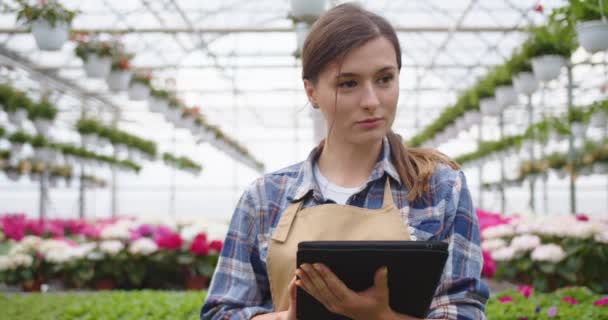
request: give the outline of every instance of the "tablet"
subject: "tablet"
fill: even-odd
[[[383,266],[388,266],[389,303],[393,311],[419,318],[425,318],[442,274],[448,255],[448,244],[440,241],[309,241],[299,243],[297,255],[297,266],[306,263],[322,263],[331,269],[350,289],[358,292],[363,291],[372,286],[375,272]],[[341,320],[350,318],[329,312],[320,302],[298,287],[297,292],[297,320]]]

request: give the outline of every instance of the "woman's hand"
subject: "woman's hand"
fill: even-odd
[[[290,283],[288,288],[289,294],[289,306],[287,311],[269,313],[255,316],[251,320],[296,320],[296,290],[297,288],[295,283],[297,278],[295,276]]]
[[[388,270],[385,266],[376,271],[374,278],[374,285],[366,290],[361,292],[355,292],[351,290],[328,268],[321,264],[304,264],[296,270],[296,274],[300,279],[296,281],[296,285],[302,288],[326,307],[330,311],[334,313],[343,315],[356,320],[401,319],[415,319],[408,316],[395,313],[389,306],[388,274]]]

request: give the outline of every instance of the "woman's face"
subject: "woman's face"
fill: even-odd
[[[384,137],[390,129],[394,120],[399,94],[399,73],[395,50],[390,41],[383,37],[379,37],[369,41],[361,47],[352,50],[345,56],[341,68],[337,62],[329,64],[320,74],[315,85],[304,79],[306,91],[311,103],[319,107],[324,116],[328,130],[328,136],[333,140],[353,144],[363,144],[372,143]]]

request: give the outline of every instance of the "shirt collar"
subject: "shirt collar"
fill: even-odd
[[[314,177],[314,165],[319,156],[319,150],[318,147],[313,149],[306,160],[302,164],[295,183],[291,188],[289,195],[289,200],[293,202],[299,201],[311,192],[321,194],[320,189]],[[400,184],[401,184],[401,180],[397,171],[390,159],[390,145],[387,137],[384,137],[381,151],[374,167],[366,183],[366,185],[373,181],[380,179],[386,174],[387,174]]]

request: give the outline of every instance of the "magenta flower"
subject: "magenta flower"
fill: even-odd
[[[484,249],[483,254],[483,261],[482,276],[489,278],[492,278],[496,270],[496,266],[494,261],[491,257],[490,253]]]
[[[499,301],[501,304],[508,303],[512,302],[514,300],[509,296],[504,296],[500,298],[499,297]]]
[[[574,305],[578,303],[576,299],[573,297],[568,296],[564,296],[562,299],[562,301],[569,304]]]
[[[525,298],[529,298],[533,290],[534,289],[530,286],[518,286],[517,289]]]
[[[549,308],[547,312],[547,316],[550,318],[552,318],[556,316],[557,312],[557,307],[555,306],[553,306]]]
[[[594,303],[595,306],[601,306],[608,305],[608,295],[607,297],[603,297],[603,298],[596,301]]]

